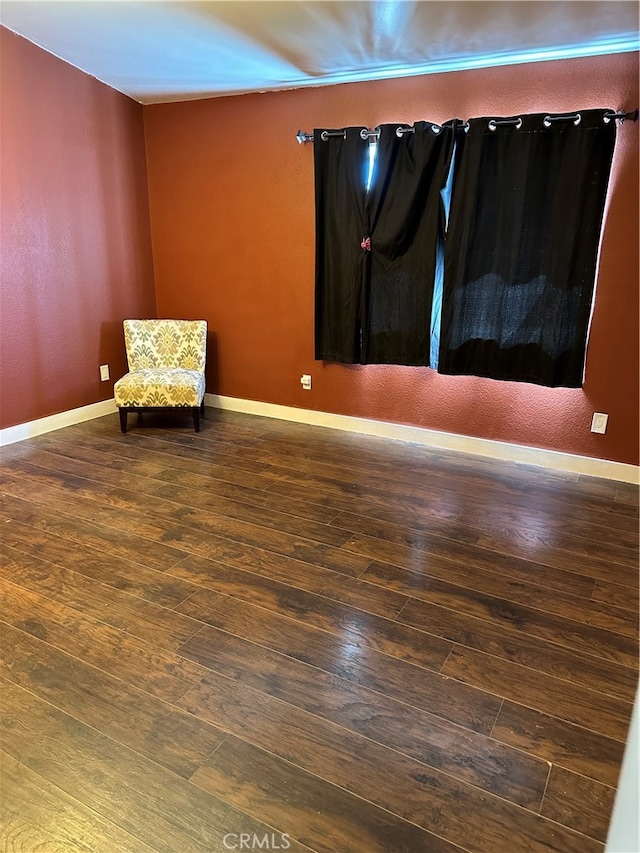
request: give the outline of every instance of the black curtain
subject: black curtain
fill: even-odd
[[[453,123],[440,128],[427,122],[417,122],[412,132],[397,133],[398,124],[380,126],[372,185],[367,193],[367,175],[370,143],[364,128],[356,127],[329,131],[323,141],[323,129],[314,129],[316,212],[316,277],[315,358],[346,363],[375,363],[417,365],[429,365],[431,309],[438,239],[442,241],[443,219],[440,191],[446,179],[453,143]]]
[[[587,110],[572,118],[547,117],[543,113],[511,118],[509,124],[499,117],[492,131],[489,118],[471,119],[467,133],[458,129],[454,182],[446,243],[439,373],[467,374],[553,386],[581,386],[601,227],[615,138],[615,121],[603,122],[607,110]]]
[[[365,235],[365,208],[367,155],[369,142],[361,136],[362,127],[350,127],[342,131],[314,129],[315,196],[316,216],[315,359],[346,363],[360,363],[363,290],[366,255],[361,243]],[[323,139],[324,132],[336,134]]]
[[[413,132],[397,133],[398,124],[381,126],[373,180],[366,201],[366,228],[370,241],[366,280],[362,343],[362,363],[429,365],[431,317],[437,246],[443,240],[444,220],[440,191],[446,180],[453,143],[453,128],[451,124],[439,128],[428,122],[416,122]]]

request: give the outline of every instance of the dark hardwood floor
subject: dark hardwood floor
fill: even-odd
[[[227,850],[284,850],[323,853],[549,853],[597,853],[604,846],[638,675],[638,489],[629,485],[210,409],[198,436],[188,419],[146,420],[122,436],[116,414],[6,447],[1,457],[1,811],[0,850],[14,853],[223,853]]]

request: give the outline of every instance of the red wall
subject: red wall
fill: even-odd
[[[6,427],[113,397],[113,382],[100,383],[99,364],[110,364],[112,380],[126,372],[121,320],[128,316],[155,316],[155,298],[149,224],[143,120],[141,106],[3,28],[0,32],[1,65],[0,124],[2,158],[0,162],[1,261],[0,278],[1,391],[0,427]]]
[[[466,377],[445,377],[425,368],[327,366],[313,360],[313,295],[314,233],[312,148],[295,143],[297,129],[429,119],[609,106],[631,108],[638,104],[638,56],[632,54],[143,107],[11,33],[0,28],[2,70],[0,192],[2,239],[0,293],[2,428],[112,397],[112,383],[99,382],[98,365],[109,362],[113,380],[126,370],[120,321],[126,316],[154,316],[157,297],[159,316],[206,317],[214,336],[208,371],[209,392],[407,424],[633,463],[638,463],[638,124],[619,128],[588,357],[586,385],[582,390],[552,389]],[[593,410],[610,413],[608,434],[598,437],[588,431]],[[313,391],[302,392],[298,379],[304,371],[313,374]],[[149,204],[152,218],[153,263],[149,229]]]
[[[208,392],[388,421],[632,463],[638,462],[638,125],[628,123],[619,129],[584,389],[554,389],[468,377],[444,377],[429,369],[378,366],[348,367],[313,361],[314,226],[312,146],[299,146],[294,137],[299,129],[392,122],[543,111],[557,112],[592,107],[635,108],[638,104],[638,55],[630,54],[361,83],[144,107],[156,291],[160,316],[205,317],[216,335],[216,352],[210,356]],[[602,437],[589,433],[593,411],[609,413],[608,433]],[[313,391],[303,391],[298,381],[302,373],[312,373]]]

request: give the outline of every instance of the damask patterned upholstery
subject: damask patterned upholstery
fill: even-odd
[[[205,368],[207,323],[203,320],[125,320],[123,324],[128,365],[131,372],[144,368],[178,368],[196,371],[203,373]]]
[[[189,407],[199,412],[204,399],[205,387],[204,371],[206,358],[207,324],[205,320],[124,320],[125,342],[129,372],[114,384],[115,401],[120,410],[122,428],[126,432],[126,414],[128,410],[167,407]],[[197,431],[199,427],[199,421],[194,410],[194,421]]]

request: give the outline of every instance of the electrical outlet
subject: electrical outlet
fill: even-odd
[[[307,374],[301,376],[300,380],[303,390],[311,390],[312,376]]]
[[[591,432],[595,433],[602,434],[606,433],[608,418],[608,414],[600,413],[595,412],[593,415],[591,427]]]
[[[105,364],[100,366],[100,375],[101,381],[105,381],[109,380],[110,376],[109,369],[109,365]]]

